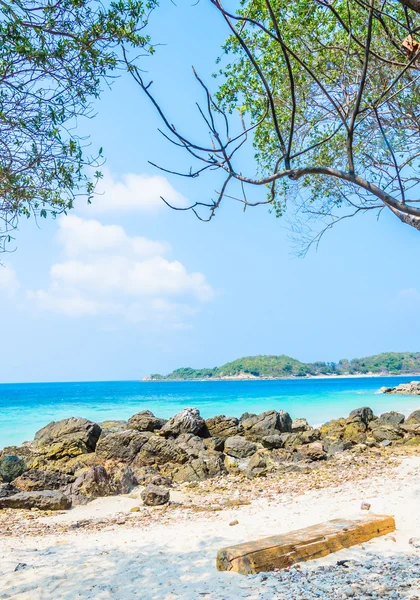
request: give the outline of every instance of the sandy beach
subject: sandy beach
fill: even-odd
[[[212,600],[256,599],[369,598],[413,599],[420,597],[420,545],[409,543],[411,538],[420,538],[420,454],[414,449],[396,456],[383,450],[361,455],[342,455],[330,465],[322,465],[312,472],[300,472],[249,481],[235,477],[192,484],[181,484],[171,491],[171,504],[166,507],[146,508],[139,499],[140,487],[127,496],[101,498],[63,513],[47,515],[36,511],[1,511],[0,527],[1,537],[0,564],[1,600],[79,600],[127,600],[138,598],[145,600],[205,599]],[[216,571],[215,564],[217,550],[222,547],[300,528],[335,518],[361,515],[361,501],[370,502],[372,513],[394,515],[397,527],[397,532],[324,558],[296,566],[287,571],[248,576]],[[336,561],[348,560],[353,561],[340,568]],[[361,572],[367,569],[368,578]]]

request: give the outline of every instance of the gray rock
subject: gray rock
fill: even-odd
[[[168,421],[165,424],[162,428],[162,433],[167,437],[175,437],[183,433],[190,433],[204,437],[208,436],[206,425],[204,420],[200,415],[199,409],[194,408],[186,408],[177,414]]]
[[[148,410],[144,410],[132,416],[128,421],[128,427],[140,431],[148,431],[153,432],[153,431],[161,429],[166,422],[165,420],[155,417],[153,413]]]
[[[170,497],[170,491],[164,488],[150,484],[141,492],[141,497],[145,505],[150,506],[156,506],[163,505],[169,503]]]
[[[4,498],[0,498],[0,509],[4,508],[25,509],[37,508],[41,510],[65,510],[71,508],[71,500],[59,491],[49,491],[44,491],[20,492]]]
[[[26,464],[24,460],[18,456],[14,455],[7,455],[0,459],[0,475],[4,482],[10,482],[21,475],[26,469]]]
[[[382,425],[400,425],[404,423],[405,417],[403,414],[393,411],[385,413],[384,413],[379,417],[378,422]]]
[[[86,419],[78,417],[72,417],[56,422],[52,422],[37,432],[34,438],[34,444],[38,447],[43,447],[52,445],[56,443],[59,444],[80,444],[84,445],[87,451],[94,451],[101,432],[100,425]]]
[[[417,410],[412,413],[409,416],[406,421],[406,424],[413,424],[420,423],[420,410]]]
[[[13,481],[13,485],[20,491],[31,491],[54,490],[58,490],[63,488],[70,484],[75,479],[68,475],[55,471],[44,471],[35,469],[33,470],[29,470],[24,473]]]
[[[101,428],[101,433],[100,437],[104,437],[112,433],[116,433],[127,429],[127,421],[121,420],[109,420],[98,423]]]
[[[299,433],[300,441],[304,444],[312,443],[321,439],[321,431],[318,429],[310,429]]]
[[[193,434],[189,433],[183,433],[178,436],[173,442],[190,457],[197,458],[205,449],[205,447],[203,439]]]
[[[188,462],[181,466],[173,473],[172,477],[174,482],[200,481],[226,473],[223,456],[219,451],[202,451],[197,458],[191,458]]]
[[[327,456],[330,457],[344,452],[352,448],[352,443],[348,441],[339,440],[331,438],[325,438],[323,441],[323,446],[325,451],[327,452]]]
[[[284,442],[280,433],[274,433],[276,434],[271,434],[263,437],[261,441],[263,446],[268,449],[276,449],[283,448],[284,444]]]
[[[375,427],[372,428],[371,433],[372,437],[378,442],[381,442],[386,440],[391,441],[395,441],[403,437],[403,433],[398,426],[388,425],[382,425],[378,424],[377,427],[375,421]]]
[[[324,460],[327,458],[327,454],[324,450],[322,442],[318,441],[311,443],[301,447],[298,452],[301,455],[307,458],[312,461]]]
[[[209,432],[211,436],[225,439],[232,436],[239,435],[242,431],[242,426],[238,419],[234,417],[227,417],[224,415],[220,415],[206,420],[206,425]]]
[[[247,418],[241,418],[241,423],[244,430],[244,435],[249,439],[253,441],[261,441],[263,437],[274,434],[277,432],[286,432],[291,431],[292,425],[292,421],[289,415],[281,410],[280,414],[273,410],[271,411],[266,411],[260,414],[248,416]]]
[[[129,462],[133,460],[141,449],[147,442],[151,434],[130,429],[126,430],[110,434],[104,437],[99,439],[96,450],[97,455],[106,459],[115,459]]]
[[[175,440],[171,439],[167,439],[157,436],[152,435],[142,447],[133,464],[137,467],[156,464],[161,465],[165,465],[168,463],[175,463],[182,464],[188,461],[189,456],[186,451],[175,443]]]
[[[251,456],[245,472],[245,474],[250,478],[260,477],[266,475],[267,471],[267,457],[264,451],[257,452]]]
[[[420,381],[411,381],[413,382],[397,385],[399,386],[388,388],[381,388],[379,392],[392,394],[409,395],[420,395]]]
[[[255,444],[247,440],[240,436],[232,436],[234,437],[227,438],[225,442],[225,453],[230,456],[237,458],[243,458],[247,457],[251,455],[256,451],[257,447]]]
[[[292,419],[292,425],[291,430],[293,433],[297,433],[307,431],[313,428],[309,425],[306,419],[302,418]]]
[[[375,418],[372,410],[368,407],[364,407],[353,410],[349,415],[348,421],[359,422],[367,426]]]
[[[6,497],[10,496],[19,492],[19,490],[9,483],[3,483],[5,484],[0,484],[0,499]]]
[[[208,450],[212,450],[220,452],[224,451],[225,438],[219,437],[209,437],[211,438],[206,438],[202,441],[204,441],[205,448]]]
[[[87,504],[89,501],[99,497],[113,495],[113,489],[111,481],[106,469],[103,466],[97,465],[88,469],[79,476],[76,481],[66,488],[66,495],[70,497],[74,505],[80,505]]]

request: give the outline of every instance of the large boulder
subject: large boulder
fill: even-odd
[[[406,421],[406,424],[413,424],[420,423],[420,410],[417,410],[412,413],[409,416]]]
[[[241,424],[243,428],[245,437],[246,437],[252,441],[261,441],[263,437],[279,432],[287,432],[292,430],[292,421],[288,413],[281,412],[279,413],[273,410],[271,411],[266,411],[257,415],[251,415],[241,419]]]
[[[204,420],[200,415],[199,409],[194,408],[185,408],[165,423],[161,430],[163,435],[166,437],[175,437],[183,433],[191,433],[205,438],[208,434],[206,424]]]
[[[250,478],[260,477],[266,475],[268,466],[267,454],[267,450],[259,450],[252,455],[247,465],[245,470],[245,474]]]
[[[4,498],[0,498],[0,509],[6,508],[23,509],[28,509],[37,508],[41,510],[68,510],[71,506],[71,500],[65,495],[58,491],[51,491],[42,491],[20,492]]]
[[[398,425],[383,425],[379,424],[376,426],[371,428],[371,433],[372,437],[378,442],[389,441],[396,441],[403,437],[403,433]]]
[[[312,443],[305,445],[299,448],[298,453],[305,458],[309,459],[311,461],[315,461],[324,460],[327,458],[327,454],[324,449],[322,442],[317,441]]]
[[[251,455],[257,450],[257,446],[253,443],[247,440],[240,436],[234,436],[229,438],[225,442],[225,446],[224,450],[227,455],[232,456],[236,458],[243,458],[247,457]]]
[[[294,433],[304,432],[309,430],[313,428],[309,425],[306,419],[302,418],[297,418],[292,420],[292,426],[291,431]]]
[[[168,489],[151,484],[149,484],[141,493],[141,497],[145,505],[150,506],[156,506],[163,505],[169,503],[170,497],[170,493]]]
[[[404,423],[405,417],[403,414],[393,411],[389,411],[391,412],[384,413],[378,418],[377,423],[381,424],[382,425],[400,425]]]
[[[202,481],[206,479],[220,475],[226,472],[223,456],[220,452],[208,450],[210,451],[202,451],[196,458],[192,458],[186,463],[175,470],[172,475],[173,482],[181,482]]]
[[[209,432],[212,437],[217,437],[225,439],[232,436],[239,435],[242,431],[242,426],[237,418],[233,417],[227,417],[224,415],[219,415],[206,420],[206,425]]]
[[[108,420],[99,423],[101,429],[101,433],[100,438],[104,437],[112,433],[116,433],[127,429],[127,421],[121,420]]]
[[[283,448],[284,446],[284,440],[282,436],[283,435],[278,432],[264,436],[261,441],[261,442],[264,447],[270,450],[275,449]]]
[[[153,413],[148,410],[144,410],[132,416],[128,421],[128,427],[135,430],[142,431],[148,431],[153,432],[153,431],[161,429],[166,422],[166,420],[155,417]]]
[[[174,441],[175,445],[186,453],[190,457],[197,458],[205,449],[204,440],[196,435],[189,433],[183,433],[177,437]]]
[[[34,445],[38,452],[42,453],[47,458],[51,460],[58,460],[67,457],[71,457],[95,451],[97,442],[101,433],[101,429],[99,425],[86,419],[77,417],[73,417],[56,422],[52,422],[37,432],[34,438]]]
[[[104,437],[99,439],[96,450],[97,456],[107,459],[113,459],[128,462],[132,461],[137,455],[140,450],[147,442],[151,434],[130,429],[125,430],[110,434]]]
[[[175,440],[167,439],[157,436],[151,436],[142,447],[133,463],[135,467],[139,467],[149,465],[165,465],[168,463],[175,463],[182,464],[188,461],[189,456],[186,451],[175,443]]]
[[[113,494],[112,484],[109,476],[106,470],[103,466],[97,465],[85,471],[65,490],[66,495],[70,497],[74,505],[82,505],[98,497],[108,496]]]
[[[368,407],[361,407],[350,412],[348,420],[354,422],[361,423],[366,426],[375,419],[372,409]]]
[[[25,461],[17,455],[5,455],[0,460],[0,475],[3,481],[10,482],[21,475],[25,471],[27,467]]]
[[[67,486],[75,479],[69,475],[55,471],[44,471],[35,469],[33,470],[28,470],[13,481],[13,485],[20,491],[31,491],[54,490],[58,490]]]

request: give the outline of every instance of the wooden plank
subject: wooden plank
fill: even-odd
[[[217,569],[221,571],[233,571],[245,575],[289,567],[298,562],[319,558],[342,549],[365,542],[369,540],[389,533],[395,530],[395,522],[393,517],[381,515],[367,515],[352,519],[337,519],[288,533],[241,544],[219,550],[216,562]]]

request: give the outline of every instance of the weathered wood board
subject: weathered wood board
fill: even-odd
[[[219,550],[216,563],[217,569],[221,571],[233,571],[244,575],[288,567],[298,562],[319,558],[342,549],[365,542],[373,538],[385,535],[395,530],[395,522],[393,517],[381,515],[366,515],[358,518],[346,520],[337,519],[288,533],[241,544]]]

